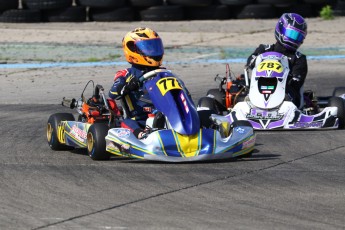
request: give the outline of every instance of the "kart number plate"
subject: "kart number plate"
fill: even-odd
[[[248,120],[249,119],[253,119],[270,120],[278,120],[282,119],[283,115],[278,113],[278,111],[268,111],[256,109],[251,109],[250,114],[247,115]]]
[[[258,67],[257,70],[258,72],[267,71],[274,71],[278,73],[282,73],[283,69],[283,68],[282,64],[278,61],[272,60],[266,60],[262,62],[261,62]]]
[[[158,81],[157,82],[156,84],[160,91],[163,96],[169,91],[175,89],[182,89],[182,88],[176,78],[170,77],[166,77],[168,78],[163,78]]]

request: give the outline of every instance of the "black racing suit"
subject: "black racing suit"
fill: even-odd
[[[257,56],[263,53],[272,51],[281,53],[288,57],[289,63],[290,72],[288,76],[287,85],[287,93],[291,99],[294,104],[299,108],[303,108],[304,103],[303,94],[303,86],[307,75],[308,69],[307,60],[306,56],[298,51],[292,51],[288,50],[277,42],[276,44],[268,45],[260,44],[252,54],[248,57],[247,62],[247,66],[251,69],[253,69],[255,64],[255,60]]]

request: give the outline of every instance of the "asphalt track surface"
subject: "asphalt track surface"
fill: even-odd
[[[258,132],[255,152],[251,158],[227,161],[172,164],[151,162],[115,157],[108,161],[93,161],[81,150],[53,152],[46,143],[45,126],[49,115],[56,112],[74,112],[57,104],[28,104],[1,104],[0,137],[1,141],[0,176],[0,229],[344,229],[345,197],[345,171],[344,167],[345,145],[345,130],[313,131]],[[325,79],[320,76],[310,77],[308,85],[319,86],[326,93],[330,93],[332,87],[342,80],[342,76],[336,75]],[[206,87],[197,89],[201,94],[206,91]],[[189,79],[191,83],[198,79]]]
[[[0,125],[0,229],[169,229],[344,229],[345,223],[345,130],[265,132],[258,132],[256,146],[252,157],[238,160],[172,164],[128,159],[114,156],[110,161],[93,161],[81,150],[55,152],[50,149],[46,141],[45,127],[49,116],[56,112],[75,112],[59,105],[62,97],[78,97],[87,80],[93,78],[103,85],[107,87],[116,68],[109,67],[25,69],[1,70]],[[319,96],[330,95],[335,86],[344,86],[345,59],[335,60],[315,60],[309,62],[310,72],[306,84],[306,88],[315,90]],[[217,86],[213,81],[214,73],[224,73],[224,64],[194,63],[195,64],[171,65],[172,69],[181,75],[195,100],[204,95],[207,89]],[[242,69],[242,64],[234,64],[234,70],[237,74]]]

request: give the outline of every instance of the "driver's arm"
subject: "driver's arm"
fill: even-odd
[[[265,52],[272,47],[269,45],[260,44],[250,56],[248,57],[246,65],[248,67],[251,69],[253,69],[255,65],[255,61],[258,55],[259,55]]]

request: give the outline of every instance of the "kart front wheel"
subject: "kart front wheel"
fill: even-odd
[[[345,127],[345,100],[343,98],[339,97],[332,97],[329,99],[328,106],[331,107],[337,107],[338,109],[337,115],[339,122],[339,129],[344,129]]]
[[[74,149],[73,147],[65,145],[59,141],[58,137],[59,131],[58,127],[61,121],[73,121],[75,120],[73,114],[67,113],[57,113],[51,115],[48,120],[46,129],[47,141],[49,145],[52,150],[70,150]]]
[[[106,151],[106,143],[105,138],[108,132],[109,128],[106,124],[102,123],[96,123],[92,125],[91,125],[88,131],[87,136],[87,152],[91,159],[96,160],[108,160],[110,157],[110,153]]]

